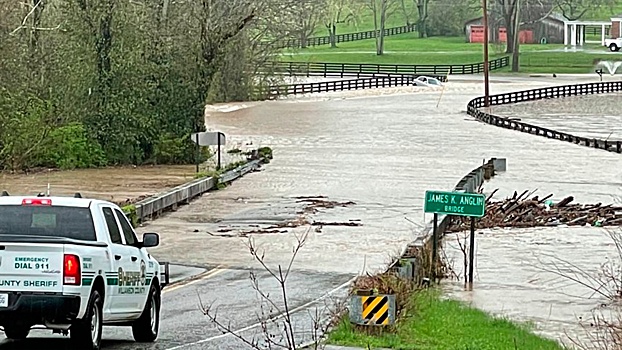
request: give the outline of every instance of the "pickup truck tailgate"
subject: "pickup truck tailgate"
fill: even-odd
[[[6,243],[0,241],[0,291],[43,292],[63,292],[63,272],[64,249],[62,244],[52,244]]]

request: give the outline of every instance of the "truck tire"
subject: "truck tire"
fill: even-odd
[[[91,293],[84,318],[76,321],[71,327],[70,332],[71,339],[75,344],[77,349],[86,350],[100,350],[101,346],[102,329],[103,313],[102,314],[103,299],[98,290],[93,290]]]
[[[9,339],[16,340],[21,340],[27,338],[28,335],[30,331],[30,326],[13,325],[11,326],[5,326],[4,329],[5,336]]]
[[[609,47],[610,51],[614,52],[619,51],[619,47],[614,43],[610,44]]]
[[[136,320],[132,325],[132,331],[135,341],[140,342],[153,342],[157,339],[159,331],[160,313],[160,308],[161,304],[159,287],[154,284],[152,284],[144,309],[139,319]]]

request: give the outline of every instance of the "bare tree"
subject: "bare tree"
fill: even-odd
[[[586,340],[580,340],[570,336],[570,341],[580,349],[592,349],[617,350],[622,349],[622,308],[619,303],[622,293],[622,230],[606,230],[615,246],[617,254],[617,259],[609,260],[601,265],[601,271],[597,273],[585,270],[573,262],[552,256],[546,261],[539,259],[538,269],[548,272],[586,288],[591,291],[590,295],[606,302],[599,302],[591,320],[580,320],[587,334]],[[609,311],[609,315],[605,316],[604,311]]]
[[[601,8],[606,7],[613,9],[613,7],[616,3],[616,0],[555,0],[555,4],[557,8],[561,11],[562,15],[568,20],[573,21],[580,20],[587,12]]]
[[[406,0],[400,0],[400,7],[402,12],[404,16],[405,22],[406,25],[409,26],[412,24],[410,20],[411,16],[411,13],[407,10],[406,5]]]
[[[374,29],[376,33],[375,39],[376,43],[376,49],[377,55],[384,55],[384,42],[386,23],[387,19],[399,8],[399,3],[395,0],[368,0],[367,5],[368,9],[372,12],[374,24]]]
[[[500,15],[505,23],[507,43],[506,49],[506,53],[513,54],[512,67],[512,71],[517,72],[519,69],[519,58],[520,28],[522,25],[536,23],[541,21],[545,18],[550,15],[554,8],[552,0],[497,0],[491,10],[495,14]]]
[[[229,324],[220,320],[216,308],[212,305],[206,305],[201,302],[201,309],[211,322],[215,324],[222,333],[231,335],[252,348],[257,350],[278,348],[292,350],[300,348],[300,342],[295,331],[292,316],[292,310],[287,295],[287,282],[296,256],[304,246],[310,231],[310,227],[300,236],[296,236],[296,243],[293,248],[293,253],[286,267],[279,264],[276,268],[269,267],[265,260],[265,252],[259,250],[251,237],[247,244],[250,253],[263,270],[277,282],[280,290],[279,300],[273,298],[261,288],[256,272],[249,273],[252,287],[258,294],[262,301],[261,312],[257,315],[260,322],[261,336],[249,338],[237,333]],[[321,311],[316,309],[310,316],[312,323],[311,336],[315,350],[320,348],[320,338],[325,329],[321,320]]]
[[[417,29],[420,38],[428,37],[427,31],[428,7],[430,0],[414,0],[418,12]]]
[[[325,0],[324,8],[322,17],[324,26],[327,28],[330,39],[330,44],[332,48],[336,48],[336,39],[337,25],[344,23],[355,23],[360,12],[360,2],[353,0]]]
[[[295,25],[297,36],[300,41],[300,48],[306,48],[308,44],[308,38],[312,37],[315,34],[322,17],[322,11],[324,6],[323,1],[313,0],[300,0],[292,5],[292,9],[294,12],[296,21]]]

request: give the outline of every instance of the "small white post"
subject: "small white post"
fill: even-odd
[[[605,44],[606,30],[606,26],[607,25],[603,24],[601,30],[601,45],[604,46]]]
[[[569,41],[568,38],[568,23],[564,22],[564,46],[567,46]]]

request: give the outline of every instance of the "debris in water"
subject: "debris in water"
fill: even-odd
[[[357,222],[314,222],[310,224],[313,226],[362,226],[362,224]]]
[[[314,221],[308,217],[317,213],[322,209],[331,209],[339,207],[347,207],[356,204],[352,201],[340,202],[327,200],[327,197],[321,196],[303,196],[294,198],[297,204],[301,204],[300,210],[297,210],[294,217],[269,225],[248,224],[244,226],[254,229],[245,230],[234,228],[228,225],[222,226],[217,230],[217,234],[210,234],[220,237],[246,237],[251,234],[263,234],[288,233],[289,229],[295,228],[306,225],[315,226],[315,231],[320,233],[324,226],[344,226],[351,227],[362,226],[361,219],[350,219],[345,222],[328,222]],[[232,231],[236,231],[238,235],[222,234]]]
[[[549,200],[554,194],[541,198],[537,196],[528,199],[533,192],[525,191],[519,195],[515,191],[513,196],[502,201],[491,201],[492,194],[487,199],[485,216],[475,221],[477,229],[500,227],[528,227],[565,225],[570,226],[590,225],[595,226],[622,226],[622,206],[605,205],[601,203],[584,205],[578,204],[571,204],[574,200],[574,196],[569,196],[554,204]],[[454,216],[446,232],[466,231],[470,229],[470,218]]]
[[[340,207],[346,207],[357,204],[351,201],[344,202],[332,201],[325,200],[320,198],[326,198],[319,195],[319,197],[314,197],[296,198],[299,199],[296,203],[306,203],[302,213],[310,213],[314,214],[318,212],[320,208],[329,209]]]

